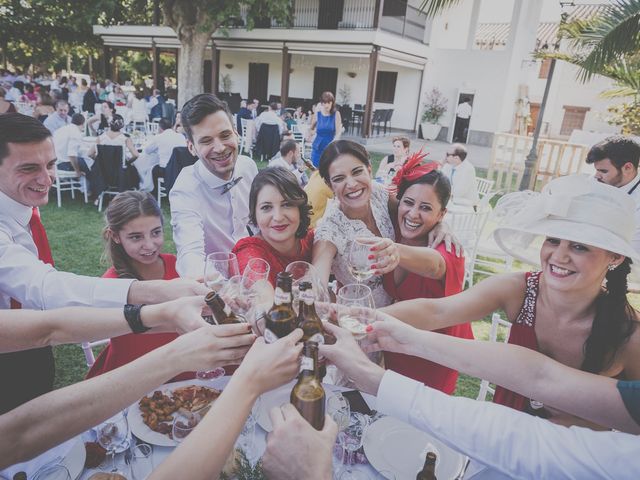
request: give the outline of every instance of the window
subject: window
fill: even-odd
[[[575,129],[580,130],[583,128],[586,112],[590,110],[588,107],[563,106],[565,111],[560,131],[560,135],[570,136]]]
[[[377,74],[375,96],[374,102],[394,104],[397,76],[397,72],[378,71]]]
[[[392,16],[403,17],[406,15],[407,5],[407,0],[385,0],[383,4],[383,9],[382,16]]]
[[[551,63],[551,59],[550,58],[546,58],[542,60],[542,61],[539,72],[539,79],[547,79],[548,77],[549,72]]]

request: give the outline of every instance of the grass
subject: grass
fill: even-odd
[[[66,193],[63,197],[62,208],[58,208],[54,198],[51,198],[49,204],[41,209],[43,222],[47,230],[57,268],[62,271],[91,276],[101,276],[109,266],[103,256],[102,230],[104,226],[103,214],[98,212],[96,207],[91,204],[85,204],[78,197],[73,201]],[[79,345],[63,345],[54,348],[56,367],[55,387],[59,388],[82,380],[87,370],[83,351]],[[478,391],[479,380],[463,375],[459,377],[457,395],[475,398]],[[175,253],[175,246],[173,242],[168,203],[164,202],[163,207],[165,226],[165,252]],[[475,322],[473,328],[476,338],[484,339],[488,338],[490,322]],[[385,155],[377,153],[371,153],[372,170],[377,171],[378,164]],[[258,168],[266,167],[266,162],[258,162]],[[100,347],[94,353],[100,352]]]

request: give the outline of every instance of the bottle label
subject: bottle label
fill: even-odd
[[[309,357],[303,356],[301,358],[300,372],[305,371],[305,370],[312,371],[314,370],[313,365],[313,359]]]
[[[313,305],[313,304],[315,300],[315,295],[314,295],[312,290],[308,289],[310,290],[305,290],[301,292],[299,297],[305,304],[309,306]]]
[[[267,327],[264,332],[264,336],[265,342],[269,344],[274,343],[278,340],[278,338],[276,334],[269,329]]]
[[[317,333],[313,335],[306,341],[314,342],[318,344],[319,345],[321,345],[325,343],[323,334],[321,333]]]
[[[274,297],[274,303],[277,305],[281,305],[287,303],[291,303],[292,298],[290,292],[284,292],[281,288],[277,287],[276,286]]]

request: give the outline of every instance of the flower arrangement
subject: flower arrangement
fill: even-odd
[[[440,119],[447,111],[447,100],[439,89],[434,88],[427,93],[423,105],[424,110],[422,116],[422,122],[437,124]]]

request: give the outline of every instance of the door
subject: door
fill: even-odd
[[[473,114],[473,106],[475,94],[474,92],[459,91],[454,108],[452,123],[448,135],[449,141],[455,143],[466,143],[468,139],[470,122]]]
[[[313,102],[318,102],[320,97],[323,92],[328,91],[332,93],[335,98],[336,94],[338,70],[337,68],[314,67],[314,72],[313,97]]]
[[[248,99],[258,99],[262,104],[267,101],[268,93],[269,63],[249,63]]]
[[[344,0],[322,0],[319,2],[318,19],[318,29],[337,29],[339,23],[342,19],[342,15],[344,6]]]

